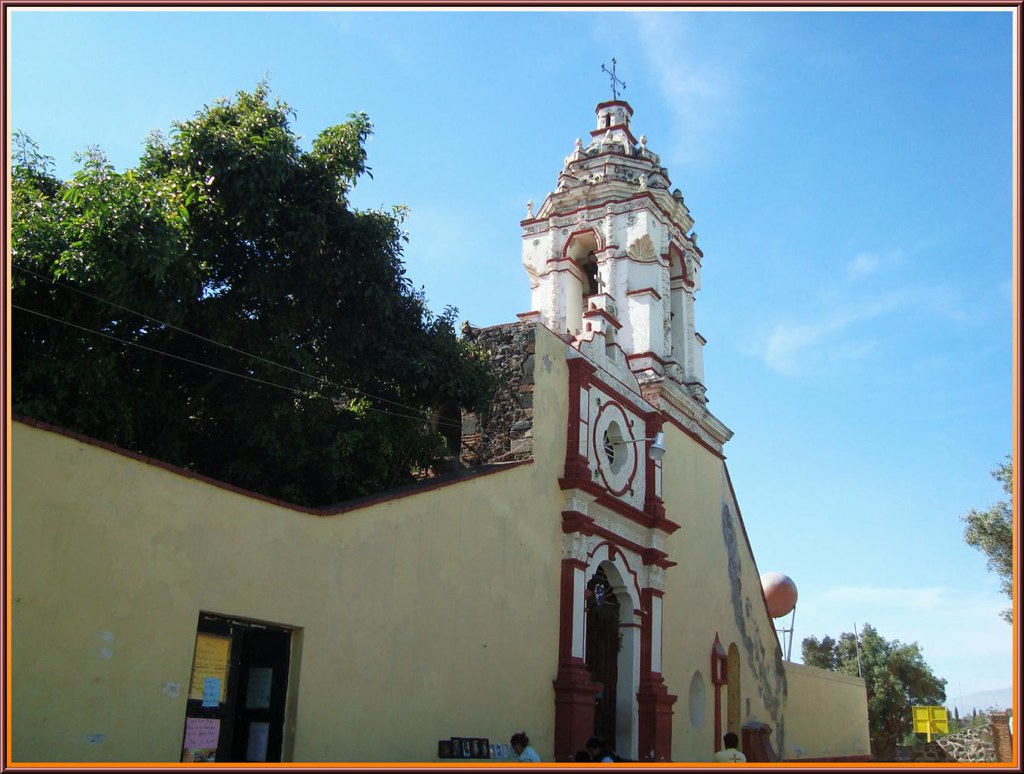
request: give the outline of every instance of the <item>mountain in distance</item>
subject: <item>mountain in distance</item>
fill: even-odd
[[[981,712],[993,709],[1004,710],[1012,708],[1013,704],[1013,692],[1011,686],[1007,688],[976,692],[957,697],[947,695],[946,705],[950,713],[954,713],[954,708],[958,709],[961,718],[971,715],[974,710]]]

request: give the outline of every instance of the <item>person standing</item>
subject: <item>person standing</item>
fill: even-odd
[[[590,755],[593,762],[616,762],[616,756],[612,751],[608,749],[607,745],[603,739],[599,737],[591,737],[586,744],[586,750]]]
[[[720,762],[731,762],[733,763],[746,762],[745,754],[737,749],[739,741],[738,736],[732,732],[728,732],[723,736],[724,749],[715,753],[714,760]]]
[[[534,748],[529,743],[529,739],[525,732],[517,732],[511,736],[510,743],[520,762],[541,762],[541,758]]]

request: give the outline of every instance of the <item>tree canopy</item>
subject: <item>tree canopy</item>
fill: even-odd
[[[382,490],[410,479],[412,471],[438,465],[448,455],[441,431],[458,438],[458,407],[484,409],[495,384],[485,356],[455,334],[456,309],[435,315],[404,273],[402,209],[357,211],[347,197],[359,177],[369,173],[365,145],[373,126],[362,112],[320,133],[306,152],[288,124],[293,111],[261,85],[203,108],[192,119],[174,123],[168,137],[152,133],[137,166],[118,173],[98,148],[84,152],[70,181],[56,178],[52,161],[24,134],[15,137],[12,171],[12,410],[265,494],[305,505],[323,505]]]
[[[1012,601],[1013,597],[1013,519],[1012,510],[1013,480],[1013,462],[1007,455],[1007,461],[992,471],[992,476],[1001,483],[1008,499],[999,501],[984,510],[973,509],[960,518],[966,525],[964,529],[964,540],[968,545],[979,549],[986,555],[988,569],[997,573],[1001,580],[1001,589]],[[1012,622],[1012,608],[1003,611],[1002,615],[1007,622]]]
[[[820,641],[814,636],[802,640],[802,657],[805,664],[846,674],[862,676],[866,683],[870,737],[873,757],[881,761],[895,761],[896,746],[913,730],[912,706],[940,706],[945,700],[945,680],[936,677],[925,661],[917,643],[907,644],[886,640],[869,624],[864,624],[858,639],[854,633],[843,633],[837,641],[827,635]]]

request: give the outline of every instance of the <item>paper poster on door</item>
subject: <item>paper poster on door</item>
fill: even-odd
[[[226,699],[224,693],[226,685],[231,642],[230,637],[199,633],[196,637],[193,666],[188,699],[193,700],[206,700],[206,679],[217,678],[220,682],[220,693],[217,699],[218,704]]]
[[[273,669],[269,667],[253,667],[248,670],[248,676],[245,709],[269,709],[270,703]]]
[[[203,690],[202,707],[216,707],[219,705],[222,693],[222,680],[218,677],[206,677],[203,681]]]
[[[220,729],[220,720],[213,718],[197,718],[187,717],[186,722],[184,746],[182,757],[182,762],[210,762],[215,761]]]
[[[258,762],[262,762],[266,760],[269,732],[269,722],[250,722],[249,728],[248,741],[246,756],[246,761]]]

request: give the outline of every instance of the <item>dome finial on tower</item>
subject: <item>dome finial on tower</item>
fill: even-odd
[[[626,88],[626,83],[617,77],[615,72],[616,66],[616,60],[613,56],[612,60],[613,66],[609,71],[602,62],[601,70],[609,75],[611,88],[613,93],[613,101],[618,101],[618,91],[617,84],[621,85],[622,90]]]

